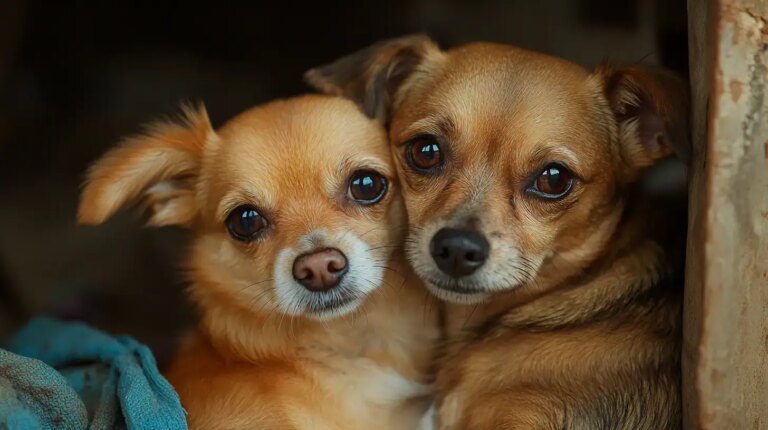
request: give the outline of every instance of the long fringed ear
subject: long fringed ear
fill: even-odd
[[[401,85],[417,68],[427,56],[441,52],[436,44],[426,36],[413,35],[400,38],[383,41],[339,59],[329,64],[311,69],[305,73],[305,80],[314,88],[323,93],[345,97],[354,101],[360,106],[365,114],[371,118],[387,121],[394,101],[395,94]]]
[[[634,167],[639,168],[646,167],[674,152],[684,161],[688,161],[690,155],[689,122],[689,89],[685,82],[668,72],[641,66],[616,67],[608,65],[600,65],[595,74],[602,83],[603,90],[617,121],[621,138],[623,158]]]
[[[90,168],[81,197],[78,213],[78,221],[82,224],[96,225],[103,222],[125,205],[144,204],[150,212],[149,224],[154,226],[171,225],[189,225],[197,215],[197,206],[194,193],[194,183],[199,173],[200,163],[204,146],[216,137],[203,105],[195,109],[189,108],[184,109],[181,121],[160,123],[151,126],[146,134],[126,139],[121,145],[107,153]]]

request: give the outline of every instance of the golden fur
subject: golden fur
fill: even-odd
[[[148,208],[150,225],[187,225],[195,234],[187,263],[191,281],[191,294],[201,313],[200,329],[186,339],[167,376],[179,393],[192,429],[372,429],[413,428],[427,406],[434,340],[439,333],[432,300],[404,262],[400,245],[404,228],[404,210],[384,131],[376,122],[368,119],[347,99],[315,95],[277,101],[248,110],[214,131],[204,110],[187,110],[184,120],[150,127],[145,135],[132,138],[100,159],[90,171],[78,213],[81,223],[99,224],[124,205],[140,203]],[[368,271],[359,279],[371,291],[355,311],[331,318],[310,318],[278,296],[285,270],[280,256],[309,242],[316,248],[333,247],[344,248],[350,261],[361,258]],[[256,205],[270,222],[266,234],[250,243],[237,242],[228,234],[224,221],[232,208],[242,203]],[[357,169],[374,169],[389,180],[389,191],[379,204],[362,207],[351,203],[345,195],[350,174]],[[351,243],[364,244],[364,249],[354,248]]]
[[[673,276],[679,264],[675,251],[679,238],[664,204],[644,202],[637,184],[645,168],[676,150],[684,154],[687,142],[687,96],[683,85],[666,73],[639,66],[602,66],[592,72],[564,60],[502,44],[474,43],[443,51],[426,37],[414,36],[380,43],[331,64],[307,72],[307,80],[323,92],[345,96],[357,102],[366,114],[387,123],[410,222],[406,248],[410,263],[434,293],[446,302],[447,342],[439,363],[435,417],[425,416],[425,428],[456,429],[671,429],[680,427],[680,279]],[[440,271],[430,257],[430,239],[443,227],[478,230],[490,243],[490,255],[481,269],[466,278],[450,278]],[[531,183],[551,161],[566,164],[575,177],[570,193],[560,199],[543,199],[529,193]],[[445,164],[427,175],[408,164],[409,147],[425,139],[440,144]]]

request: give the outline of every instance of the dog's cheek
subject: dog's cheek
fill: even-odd
[[[412,202],[408,202],[411,203],[406,205],[407,209],[407,224],[414,227],[418,229],[423,228],[423,226],[431,221],[430,217],[426,215],[423,211],[421,206]]]
[[[430,218],[426,212],[426,204],[427,198],[423,195],[420,196],[419,193],[411,190],[403,190],[403,198],[406,212],[407,212],[408,223],[411,225],[422,225],[430,220]]]
[[[386,240],[392,244],[401,244],[407,232],[407,221],[408,217],[404,199],[398,190],[397,194],[390,195],[386,212],[386,219],[379,222],[378,230],[382,232],[382,234],[386,234]]]
[[[411,225],[408,232],[405,246],[407,255],[415,267],[431,267],[433,264],[429,249],[431,240],[435,233],[440,229],[443,223],[436,220],[422,225]]]
[[[272,266],[274,259],[274,253],[253,247],[247,247],[224,234],[208,234],[200,237],[196,240],[192,249],[190,267],[194,267],[194,279],[205,279],[204,285],[211,287],[245,305],[255,305],[253,297],[266,297],[263,291],[272,287],[272,282],[265,281],[273,278]]]
[[[593,182],[593,184],[580,195],[578,204],[573,205],[557,222],[557,240],[562,248],[576,247],[588,241],[593,235],[605,233],[600,226],[613,225],[615,220],[620,215],[618,210],[622,204],[621,200],[613,197],[609,187]]]
[[[553,234],[550,227],[546,221],[541,219],[534,214],[524,214],[526,215],[515,217],[503,227],[501,240],[512,245],[519,250],[520,255],[527,258],[531,258],[539,255],[545,252],[550,246]]]
[[[244,279],[253,283],[258,282],[258,291],[271,284],[263,280],[274,278],[273,273],[275,258],[279,251],[274,244],[267,241],[242,247],[237,244],[231,244],[235,249],[232,255],[230,269],[239,275],[240,279]]]

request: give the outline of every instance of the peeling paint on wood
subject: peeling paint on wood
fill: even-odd
[[[737,103],[743,93],[744,83],[734,79],[730,81],[730,89],[732,97],[733,103]]]
[[[691,168],[691,192],[685,310],[684,376],[685,424],[686,429],[768,429],[768,219],[768,164],[768,95],[768,2],[756,0],[689,0],[689,28],[693,95],[693,162]]]

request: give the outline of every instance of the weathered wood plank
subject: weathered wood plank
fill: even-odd
[[[691,169],[691,197],[685,310],[684,391],[686,405],[685,424],[687,429],[768,429],[768,88],[768,1],[748,0],[689,0],[689,30],[691,53],[691,76],[694,95],[693,104],[693,161]]]

